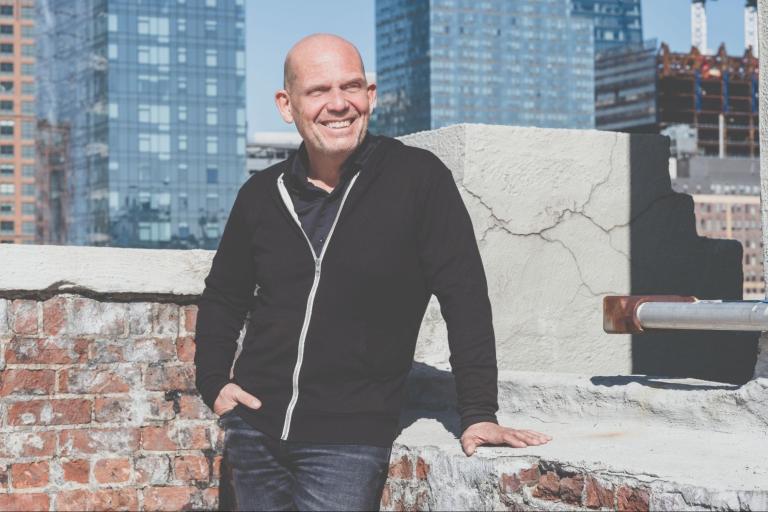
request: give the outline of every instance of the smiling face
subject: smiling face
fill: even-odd
[[[285,122],[294,122],[305,143],[311,160],[314,155],[342,160],[356,149],[366,134],[370,116],[376,98],[375,85],[367,83],[359,53],[349,42],[335,36],[317,35],[302,40],[290,51],[286,61],[286,88],[276,93],[275,100]]]

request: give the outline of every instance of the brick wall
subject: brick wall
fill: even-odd
[[[195,394],[193,366],[196,306],[147,302],[102,302],[74,295],[58,295],[46,300],[0,300],[0,510],[93,510],[112,509],[177,510],[187,508],[216,508],[218,499],[221,435],[213,416]]]

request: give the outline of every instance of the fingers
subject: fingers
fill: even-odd
[[[549,442],[552,438],[549,436],[534,431],[524,430],[506,429],[504,436],[505,443],[515,447],[520,447],[540,445]]]
[[[253,409],[259,409],[262,405],[261,401],[241,388],[238,387],[234,397],[236,401],[244,405]]]
[[[473,436],[472,438],[462,438],[461,443],[463,451],[467,457],[471,456],[475,453],[478,442]]]

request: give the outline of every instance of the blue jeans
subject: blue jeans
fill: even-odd
[[[391,448],[364,445],[303,443],[279,440],[254,429],[234,412],[224,413],[219,422],[225,432],[222,486],[228,485],[229,489],[221,489],[223,495],[229,490],[231,502],[222,501],[222,507],[244,510],[378,510],[383,489],[387,478]]]

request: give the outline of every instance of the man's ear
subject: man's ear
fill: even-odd
[[[372,113],[377,103],[377,92],[375,83],[370,83],[367,87],[367,92],[370,106],[370,110]]]
[[[293,115],[292,117],[290,98],[288,92],[284,89],[280,89],[275,94],[275,103],[283,120],[287,123],[293,123]]]

